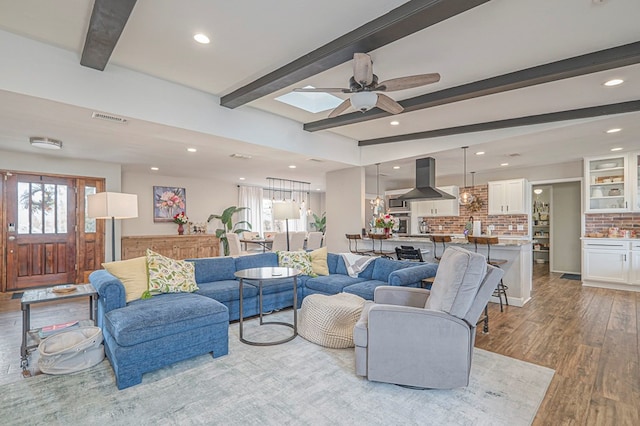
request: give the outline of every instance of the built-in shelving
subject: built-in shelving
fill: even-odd
[[[532,258],[534,263],[549,263],[550,259],[551,224],[550,207],[550,194],[551,188],[548,186],[533,186],[533,199],[531,204],[532,208],[532,238],[533,242],[532,247],[533,254]],[[540,194],[536,194],[536,190],[541,190]]]

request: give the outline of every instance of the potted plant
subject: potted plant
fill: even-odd
[[[224,227],[216,229],[216,237],[219,238],[223,245],[223,251],[225,256],[228,256],[230,252],[228,240],[226,236],[229,231],[238,234],[251,230],[251,224],[247,221],[240,221],[233,225],[232,219],[234,214],[243,210],[248,209],[247,207],[241,207],[231,206],[226,208],[221,215],[211,214],[207,220],[209,222],[214,219],[219,219],[222,223]],[[246,225],[249,229],[238,228],[239,225]]]
[[[320,217],[314,213],[313,215],[314,221],[315,222],[311,224],[316,230],[317,231],[321,232],[324,234],[326,230],[326,212],[321,214],[323,215]]]

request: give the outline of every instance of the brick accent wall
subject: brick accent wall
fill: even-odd
[[[610,227],[616,227],[622,230],[628,230],[635,231],[636,235],[640,235],[640,213],[600,213],[598,214],[585,214],[585,233],[602,233],[607,234]]]
[[[459,216],[443,217],[427,217],[426,220],[429,225],[430,232],[435,233],[441,233],[462,234],[464,231],[464,227],[471,215],[476,220],[481,220],[482,234],[486,233],[488,225],[494,225],[493,235],[510,235],[523,236],[528,234],[528,215],[488,215],[488,185],[478,185],[473,188],[469,187],[467,188],[475,197],[479,197],[482,202],[482,208],[477,212],[471,212],[468,206],[460,206],[459,212]],[[517,225],[523,225],[523,231],[517,231]],[[509,231],[508,226],[513,225],[513,230]],[[465,188],[460,188],[461,194]],[[442,226],[442,230],[439,230],[439,226]]]

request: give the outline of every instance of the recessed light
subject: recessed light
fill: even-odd
[[[193,153],[197,152],[197,149],[195,148],[187,148],[187,151]]]
[[[480,152],[476,152],[475,155],[483,155],[486,153],[483,151],[478,151]]]
[[[401,166],[393,166],[393,169],[397,169],[396,170],[401,168],[399,167]]]
[[[157,167],[151,167],[149,168],[153,171],[157,171],[160,169]]]
[[[390,124],[390,125],[394,126],[398,126],[400,124],[399,121],[393,120],[395,121],[391,121]]]
[[[504,162],[506,163],[501,163],[500,166],[507,166],[510,164],[508,163]]]
[[[613,147],[615,148],[611,148],[610,151],[614,152],[616,151],[620,151],[624,148],[620,147]]]
[[[298,166],[294,165],[289,165],[288,167],[291,169],[294,169]]]
[[[321,191],[321,188],[316,188],[316,191]]]
[[[199,33],[194,35],[194,40],[202,44],[206,44],[210,43],[210,39],[205,35],[201,33]]]
[[[604,84],[605,86],[610,87],[616,86],[621,84],[625,81],[621,79],[613,79],[606,81]]]
[[[245,177],[239,177],[239,180],[245,180]]]
[[[613,128],[609,129],[605,132],[609,134],[614,133],[620,132],[623,129],[619,128]]]

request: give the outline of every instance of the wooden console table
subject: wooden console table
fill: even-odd
[[[195,235],[163,235],[141,236],[130,236],[122,237],[121,241],[122,249],[122,259],[125,260],[145,256],[147,248],[162,255],[176,259],[215,257],[219,256],[219,240],[215,235],[209,234],[199,234]]]

